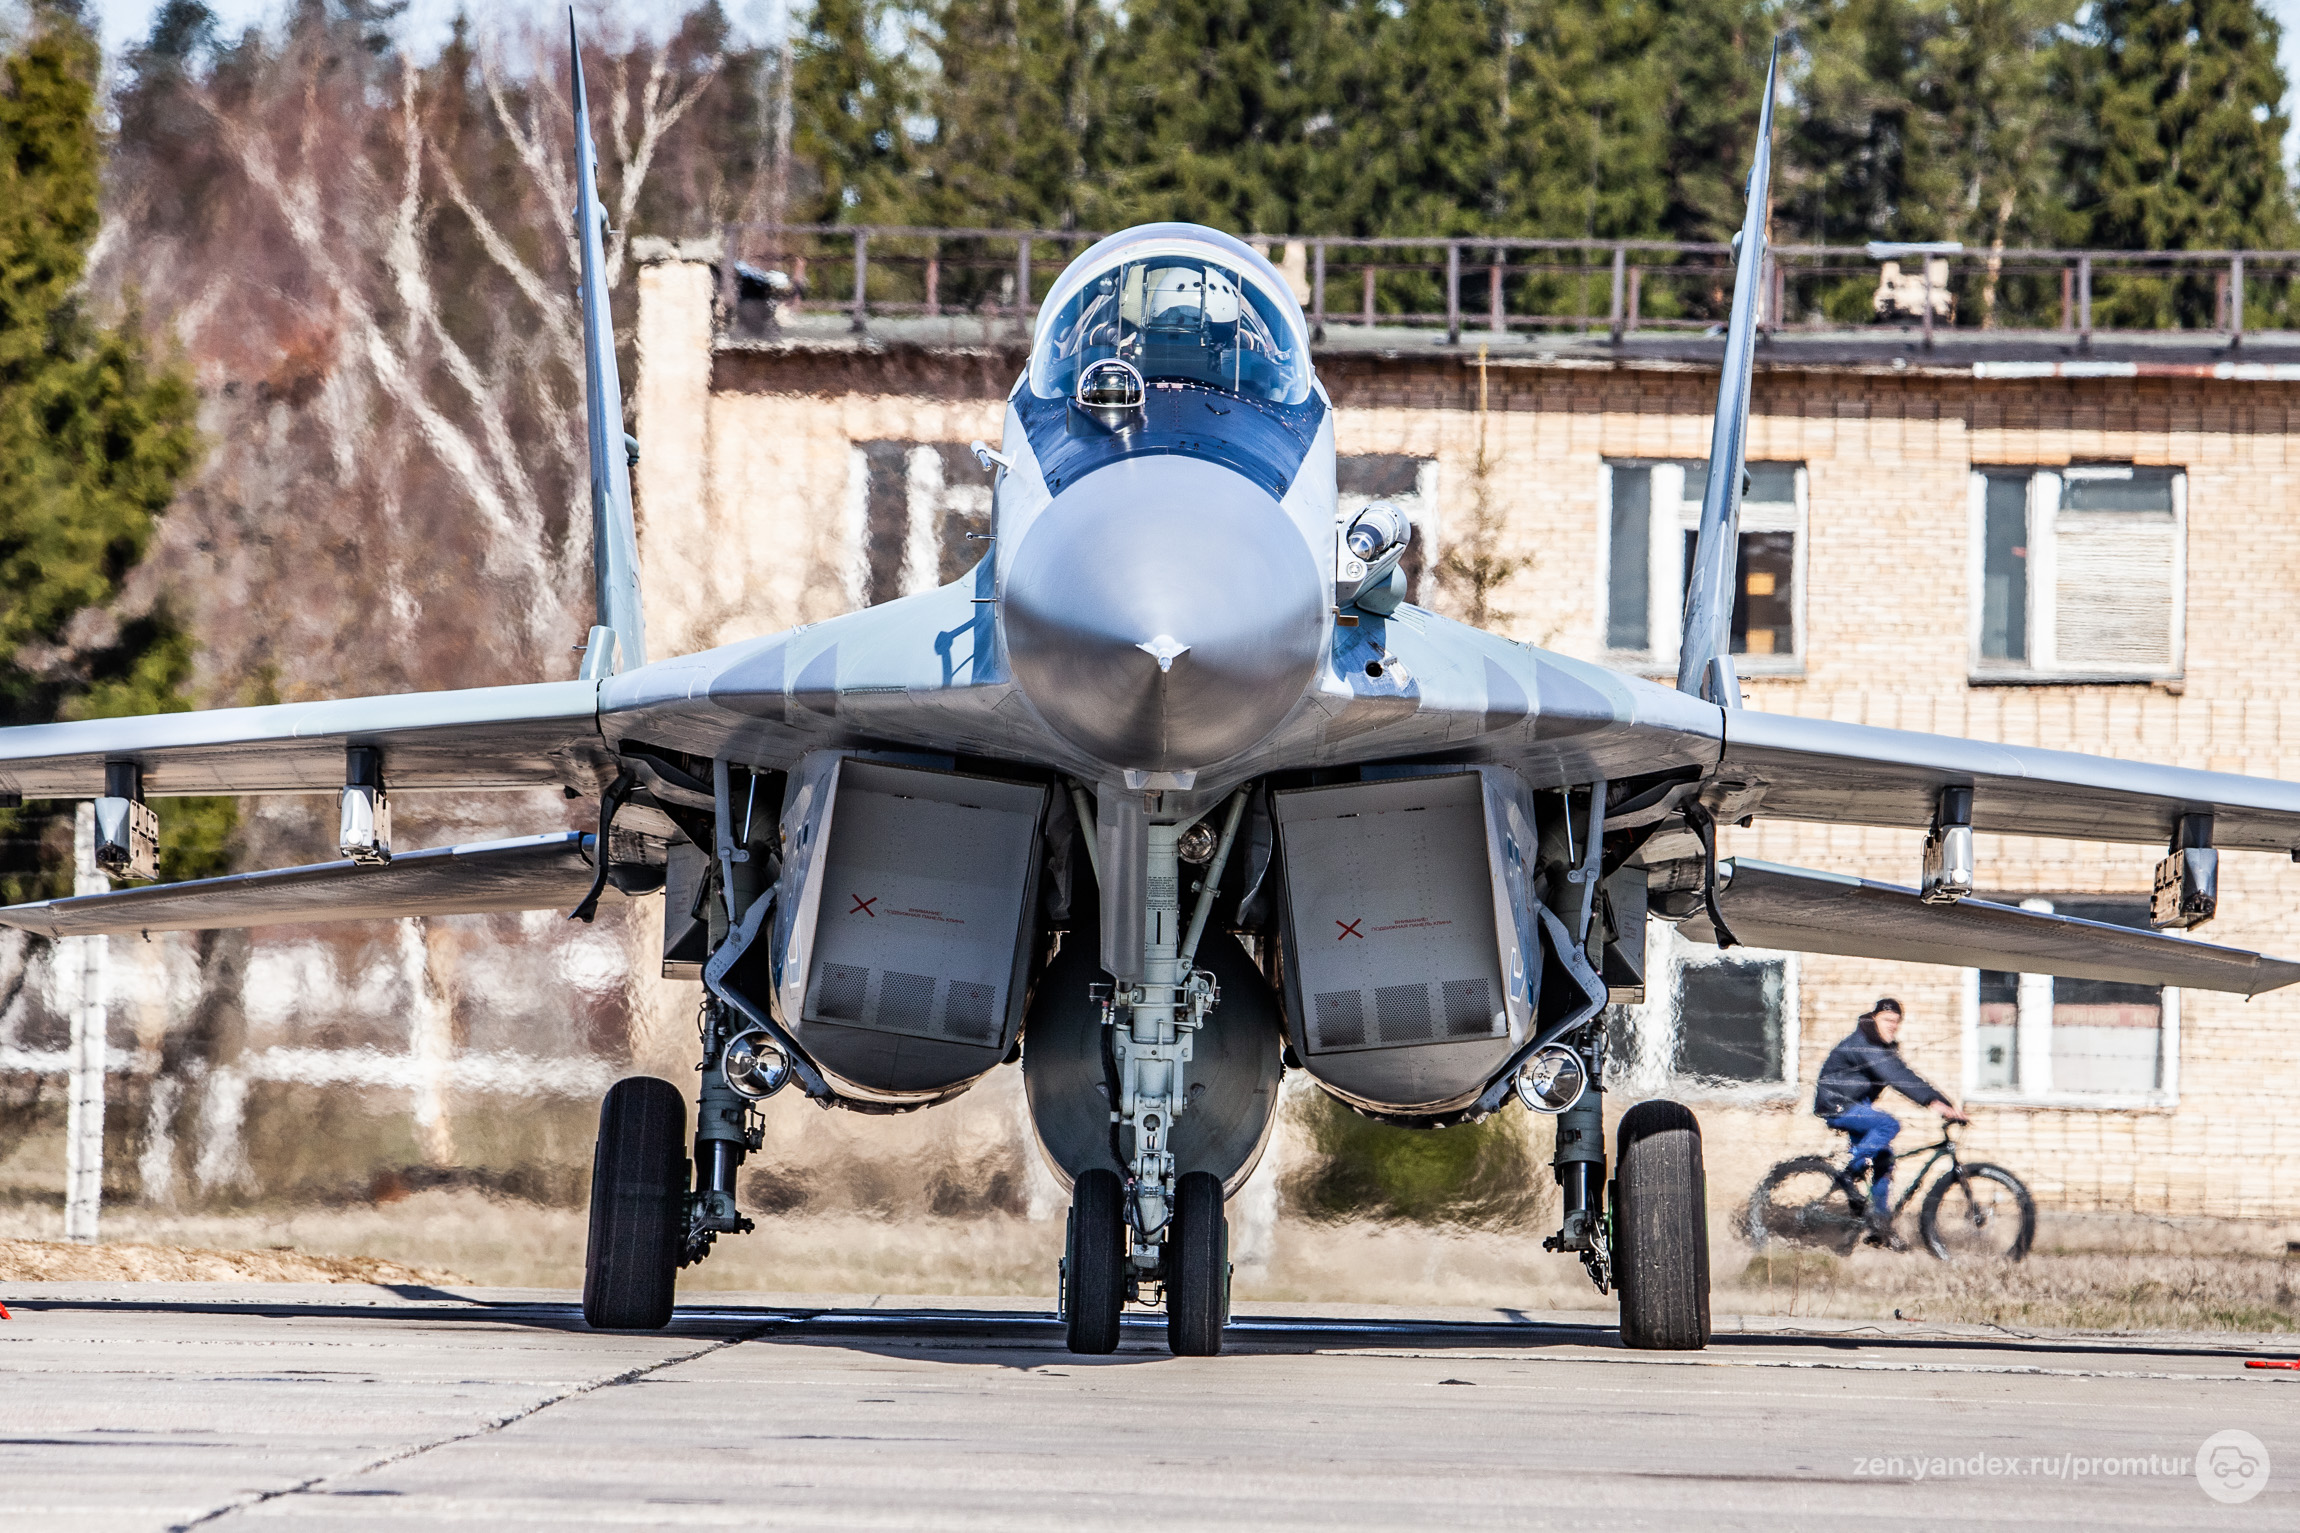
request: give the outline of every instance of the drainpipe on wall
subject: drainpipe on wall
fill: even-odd
[[[108,937],[65,938],[59,945],[58,968],[70,998],[71,1037],[66,1166],[65,1239],[92,1245],[98,1236],[102,1189],[108,1004]],[[95,824],[93,803],[81,802],[75,812],[75,895],[109,892],[111,884],[94,861]]]

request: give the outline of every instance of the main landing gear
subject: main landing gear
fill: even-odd
[[[671,1321],[677,1269],[702,1261],[719,1233],[748,1233],[755,1225],[739,1213],[735,1196],[735,1176],[747,1154],[760,1148],[762,1129],[750,1106],[782,1085],[788,1068],[763,1035],[744,1030],[715,1002],[702,1013],[703,1051],[698,1119],[689,1162],[685,1103],[677,1087],[659,1078],[634,1076],[612,1085],[603,1102],[594,1160],[583,1306],[586,1323],[600,1329],[659,1329]]]
[[[1613,1201],[1614,1271],[1620,1294],[1621,1335],[1626,1347],[1648,1350],[1698,1350],[1706,1347],[1711,1335],[1709,1251],[1700,1127],[1691,1111],[1676,1102],[1655,1099],[1633,1106],[1619,1124]]]
[[[635,1076],[612,1085],[603,1102],[594,1162],[583,1306],[586,1323],[600,1329],[659,1329],[668,1323],[673,1311],[675,1277],[686,1235],[688,1172],[685,1104],[676,1086],[660,1079]]]

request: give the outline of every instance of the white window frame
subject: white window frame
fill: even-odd
[[[1607,458],[1600,465],[1596,606],[1599,649],[1606,664],[1644,674],[1674,676],[1678,660],[1684,599],[1684,533],[1699,529],[1698,486],[1688,501],[1688,460]],[[1643,649],[1616,649],[1607,644],[1611,601],[1613,476],[1616,468],[1650,469],[1648,614],[1649,646]],[[1802,676],[1806,670],[1808,579],[1809,471],[1803,461],[1794,465],[1793,505],[1744,502],[1738,532],[1789,532],[1792,536],[1792,650],[1786,654],[1740,654],[1733,659],[1740,676]]]
[[[2056,546],[2063,487],[2068,478],[2134,467],[2163,468],[2167,465],[2035,466],[1992,464],[1973,468],[1968,493],[1968,679],[1972,685],[2071,684],[2178,679],[2184,675],[2187,505],[2185,468],[2170,467],[2174,525],[2171,582],[2172,608],[2169,659],[2163,664],[2125,666],[2095,663],[2062,663],[2055,652]],[[1984,659],[1982,653],[1985,595],[1987,481],[1992,475],[2028,474],[2028,588],[2026,594],[2026,662],[2018,663]]]
[[[1737,945],[1729,951],[1685,940],[1670,922],[1655,920],[1647,922],[1646,1000],[1626,1006],[1632,1047],[1628,1057],[1608,1060],[1613,1089],[1645,1095],[1667,1092],[1708,1102],[1754,1104],[1797,1099],[1801,1093],[1800,1050],[1802,1023],[1800,954]],[[1721,1085],[1712,1079],[1675,1074],[1671,1069],[1683,1025],[1676,1011],[1676,998],[1683,969],[1732,960],[1779,961],[1783,967],[1782,1019],[1782,1079]]]
[[[2017,990],[2020,1086],[2009,1089],[1980,1086],[1980,969],[1962,970],[1962,1100],[1978,1104],[2044,1107],[2098,1111],[2123,1111],[2177,1108],[2179,1096],[2180,990],[2171,986],[2162,987],[2161,998],[2159,1086],[2148,1092],[2096,1093],[2061,1091],[2053,1088],[2051,1037],[2053,1003],[2051,976],[2020,974]],[[2034,897],[2020,901],[2022,908],[2051,913],[2052,901]]]

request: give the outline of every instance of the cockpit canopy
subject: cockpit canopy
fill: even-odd
[[[1300,307],[1267,261],[1232,237],[1196,225],[1164,224],[1126,231],[1094,246],[1059,279],[1039,323],[1030,366],[1030,386],[1041,398],[1067,397],[1089,365],[1109,358],[1124,361],[1148,379],[1204,383],[1253,399],[1296,405],[1309,396],[1312,378]]]

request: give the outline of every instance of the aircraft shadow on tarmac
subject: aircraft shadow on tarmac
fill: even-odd
[[[924,1350],[966,1349],[980,1362],[997,1351],[1027,1351],[1034,1358],[1059,1351],[1069,1367],[1169,1360],[1162,1317],[1149,1311],[1124,1317],[1119,1351],[1106,1358],[1075,1357],[1063,1350],[1062,1324],[1053,1314],[1011,1310],[893,1309],[712,1304],[699,1298],[680,1309],[662,1336],[800,1343],[908,1355]],[[1224,1333],[1226,1353],[1302,1353],[1375,1347],[1547,1350],[1564,1347],[1621,1350],[1618,1327],[1612,1323],[1541,1320],[1513,1310],[1505,1321],[1461,1321],[1236,1315]],[[241,1302],[170,1298],[131,1299],[24,1297],[10,1301],[18,1314],[65,1313],[262,1316],[286,1321],[322,1319],[438,1325],[503,1325],[589,1335],[577,1304],[479,1297],[424,1285],[380,1285],[406,1303]],[[2105,1352],[2136,1358],[2236,1358],[2250,1355],[2244,1347],[2081,1338],[1895,1335],[1879,1331],[1717,1333],[1711,1352],[1794,1356],[1800,1352],[1964,1353],[2006,1357],[2097,1356]]]

